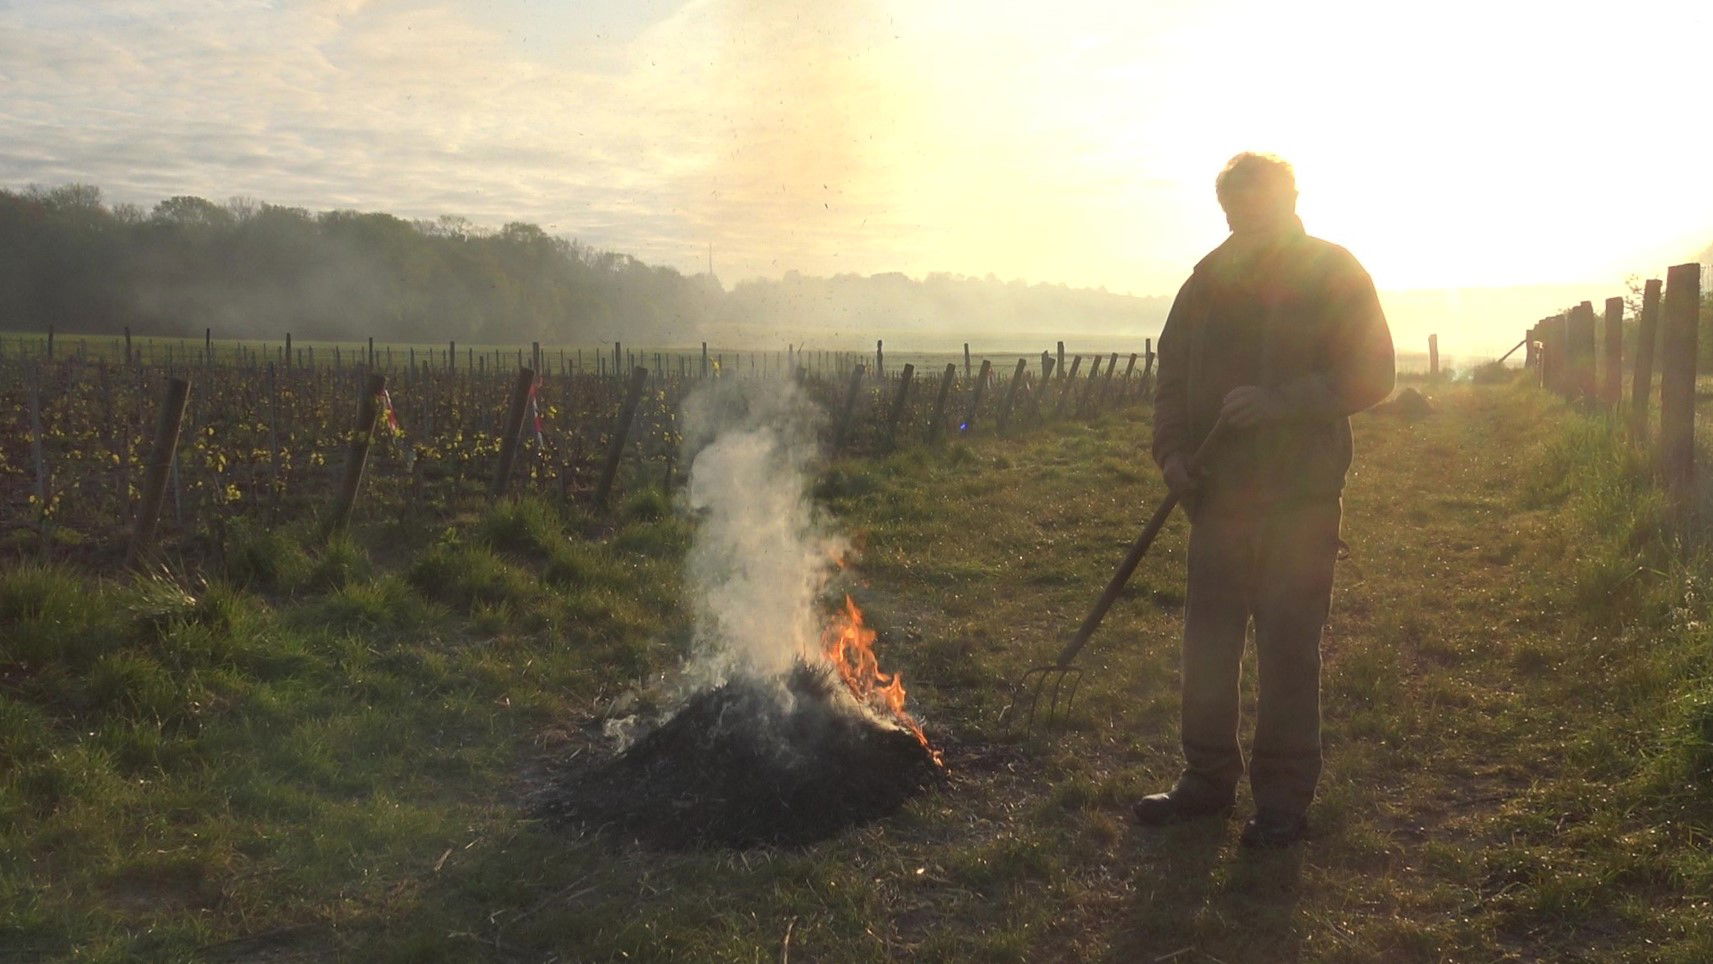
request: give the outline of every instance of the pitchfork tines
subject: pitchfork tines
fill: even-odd
[[[1018,680],[1011,700],[1000,714],[999,721],[1002,729],[1014,732],[1030,732],[1038,718],[1046,725],[1052,725],[1068,713],[1081,686],[1083,670],[1075,666],[1044,666],[1030,668]],[[1046,697],[1044,712],[1042,700]]]

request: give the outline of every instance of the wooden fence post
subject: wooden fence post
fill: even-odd
[[[176,456],[176,451],[190,387],[188,380],[169,377],[154,441],[146,468],[146,478],[126,558],[126,567],[135,567],[143,561],[152,548],[163,503],[168,475]]]
[[[1085,415],[1090,411],[1098,385],[1098,380],[1101,372],[1102,356],[1095,354],[1086,386],[1079,395],[1074,411],[1075,415]]]
[[[1662,283],[1658,278],[1645,281],[1642,309],[1638,320],[1636,354],[1634,363],[1629,430],[1630,437],[1639,444],[1647,438],[1660,304]]]
[[[1614,297],[1606,300],[1604,314],[1604,376],[1602,384],[1601,401],[1610,410],[1616,411],[1622,395],[1622,324],[1624,309],[1624,298]]]
[[[850,423],[865,371],[864,366],[859,364],[854,367],[848,384],[847,391],[841,410],[839,422],[834,441],[834,455],[842,452],[848,439]]]
[[[1041,375],[1033,390],[1030,394],[1030,417],[1039,422],[1042,418],[1042,401],[1049,388],[1056,361],[1044,352],[1043,367]]]
[[[1132,375],[1139,357],[1138,353],[1131,353],[1129,357],[1120,391],[1121,398],[1128,397],[1131,392],[1130,388]]]
[[[1056,368],[1061,378],[1066,377],[1065,344],[1061,339],[1056,345]]]
[[[366,380],[365,391],[359,402],[358,416],[350,438],[344,474],[333,513],[327,526],[326,535],[331,537],[343,531],[348,524],[359,490],[373,436],[374,427],[379,415],[379,397],[386,387],[386,376],[371,373]]]
[[[947,363],[932,413],[930,424],[928,428],[928,436],[930,441],[937,441],[943,433],[945,408],[951,386],[956,374],[956,363]]]
[[[1002,433],[1006,431],[1014,404],[1016,395],[1026,373],[1027,365],[1027,359],[1019,358],[1015,367],[1013,377],[1009,385],[998,413],[996,426],[998,431]]]
[[[895,444],[896,428],[905,407],[914,372],[913,364],[906,363],[901,372],[899,387],[889,413],[886,428],[886,441],[889,448]]]
[[[45,445],[41,414],[41,369],[32,365],[32,371],[29,377],[28,413],[31,442],[31,453],[35,477],[37,504],[36,514],[39,521],[45,519],[49,507],[50,489],[45,452]]]
[[[1097,408],[1103,408],[1107,405],[1113,379],[1116,369],[1119,356],[1118,352],[1113,352],[1110,357],[1097,399]]]
[[[971,361],[971,356],[969,343],[963,343],[964,367],[964,373],[966,380],[970,379],[972,370]]]
[[[634,368],[617,420],[613,426],[607,458],[595,493],[595,505],[604,508],[610,495],[629,432],[648,374],[647,368]]]
[[[883,345],[883,340],[877,339],[876,346],[876,363],[875,374],[878,379],[884,379],[885,375]]]
[[[1067,398],[1073,393],[1075,386],[1075,380],[1083,358],[1079,355],[1073,358],[1069,371],[1061,376],[1061,388],[1054,411],[1054,417],[1062,417],[1064,408]]]
[[[1596,351],[1597,337],[1595,319],[1591,302],[1584,301],[1571,311],[1567,329],[1568,347],[1567,370],[1569,395],[1577,400],[1592,402],[1598,398],[1596,367]]]
[[[960,425],[960,432],[967,433],[973,431],[985,389],[991,374],[991,360],[984,359],[979,375],[974,383],[970,401],[965,418]]]
[[[1429,369],[1429,380],[1438,380],[1440,373],[1438,341],[1437,334],[1428,335]]]
[[[491,493],[494,498],[501,498],[508,488],[530,395],[534,386],[536,376],[534,370],[520,367],[514,382],[506,417],[503,423],[499,461],[491,486]]]
[[[1661,379],[1661,424],[1660,455],[1662,471],[1668,488],[1680,505],[1688,504],[1692,494],[1695,474],[1694,457],[1694,407],[1700,299],[1700,264],[1690,263],[1669,267],[1663,305],[1664,334]]]

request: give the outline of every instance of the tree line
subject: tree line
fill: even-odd
[[[744,281],[729,292],[710,274],[691,275],[547,233],[535,224],[515,221],[493,230],[456,217],[410,221],[387,213],[332,210],[317,213],[240,197],[220,204],[195,196],[170,197],[149,208],[105,201],[97,186],[73,185],[0,191],[0,329],[117,333],[125,327],[158,334],[199,335],[207,327],[224,337],[364,338],[417,342],[453,339],[483,343],[626,341],[657,344],[686,343],[715,332],[791,332],[852,338],[870,331],[904,331],[958,338],[954,331],[1153,331],[1164,316],[1165,301],[1059,286],[933,274],[919,282],[896,273]]]

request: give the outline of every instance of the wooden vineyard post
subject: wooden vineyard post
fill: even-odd
[[[876,362],[875,373],[877,378],[884,379],[885,375],[883,345],[883,340],[877,339],[876,346]]]
[[[40,370],[36,369],[30,378],[28,402],[32,460],[35,477],[36,513],[38,520],[45,520],[49,509],[49,485],[42,425],[40,391],[41,383]]]
[[[906,363],[900,374],[900,383],[888,416],[885,434],[887,446],[891,447],[895,444],[896,434],[896,427],[904,410],[913,378],[914,368],[913,364]]]
[[[963,343],[964,367],[964,375],[966,380],[970,378],[972,373],[971,356],[969,343]]]
[[[1066,358],[1065,343],[1061,340],[1056,343],[1056,368],[1061,378],[1065,378],[1066,368]]]
[[[846,394],[841,409],[839,422],[834,441],[834,454],[842,453],[849,436],[849,429],[857,398],[860,392],[863,376],[865,372],[864,365],[854,366],[848,385]]]
[[[181,378],[169,378],[157,428],[146,471],[142,500],[138,507],[126,559],[127,568],[135,567],[144,561],[152,548],[164,499],[168,475],[174,461],[190,387],[189,381]]]
[[[1093,404],[1103,361],[1102,356],[1095,354],[1086,386],[1078,399],[1074,413],[1079,416],[1088,414]]]
[[[1648,432],[1649,418],[1662,283],[1658,278],[1645,281],[1643,303],[1638,322],[1636,352],[1633,375],[1629,430],[1630,437],[1637,443],[1645,441]]]
[[[343,531],[347,526],[358,495],[372,441],[374,428],[380,413],[379,399],[386,386],[386,376],[371,373],[366,380],[365,390],[359,401],[358,416],[350,437],[344,473],[333,512],[326,528],[326,536],[330,538]]]
[[[1013,409],[1017,393],[1026,373],[1027,365],[1027,359],[1019,358],[1014,369],[1014,375],[1010,382],[998,413],[996,425],[997,430],[1002,433],[1007,430],[1011,413]]]
[[[1576,400],[1592,402],[1599,396],[1596,375],[1596,347],[1597,341],[1595,319],[1591,302],[1581,302],[1571,313],[1567,329],[1567,393]]]
[[[1054,412],[1054,418],[1062,416],[1067,398],[1073,393],[1075,386],[1075,380],[1082,361],[1081,355],[1073,357],[1069,371],[1061,374],[1061,386]]]
[[[1545,321],[1546,328],[1543,340],[1543,384],[1557,394],[1568,397],[1571,393],[1571,371],[1568,357],[1569,347],[1569,313],[1554,316]]]
[[[1669,267],[1663,305],[1663,324],[1660,421],[1660,463],[1668,489],[1681,506],[1690,502],[1694,481],[1694,413],[1697,343],[1700,299],[1700,264],[1689,263]]]
[[[630,429],[648,374],[647,368],[638,367],[633,369],[620,411],[611,433],[609,448],[595,495],[595,504],[601,508],[607,504]]]
[[[986,385],[990,378],[991,372],[991,360],[985,358],[973,386],[969,405],[964,419],[960,425],[960,433],[973,432]]]
[[[1097,407],[1104,408],[1107,404],[1119,356],[1117,352],[1113,352],[1109,359],[1106,371],[1097,400]]]
[[[1120,389],[1120,394],[1121,398],[1128,397],[1131,393],[1131,379],[1139,357],[1138,353],[1130,353]]]
[[[514,383],[502,432],[499,461],[491,486],[491,493],[494,498],[503,497],[508,488],[530,395],[534,387],[536,375],[532,369],[520,367]]]
[[[1616,411],[1622,395],[1622,322],[1624,310],[1624,298],[1614,297],[1606,300],[1604,314],[1604,355],[1603,362],[1604,376],[1602,382],[1601,401],[1608,410]]]
[[[1037,423],[1042,417],[1042,401],[1049,388],[1056,361],[1044,353],[1042,375],[1030,395],[1030,415]]]
[[[945,408],[951,386],[956,374],[956,363],[947,363],[933,409],[930,423],[928,429],[928,437],[930,441],[937,441],[943,433]]]
[[[1429,380],[1438,380],[1440,376],[1439,354],[1437,334],[1429,334],[1428,339],[1429,367]]]

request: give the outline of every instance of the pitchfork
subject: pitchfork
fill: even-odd
[[[1116,570],[1104,591],[1058,656],[1054,664],[1034,667],[1025,672],[1014,685],[1012,699],[1000,713],[999,724],[1003,730],[1016,712],[1022,714],[1022,732],[1031,731],[1043,706],[1043,696],[1047,698],[1043,723],[1049,724],[1069,712],[1081,685],[1082,669],[1070,665],[1099,626],[1179,502],[1179,494],[1168,492]],[[1190,460],[1188,467],[1191,476],[1198,474],[1225,425],[1223,415],[1214,425]]]

